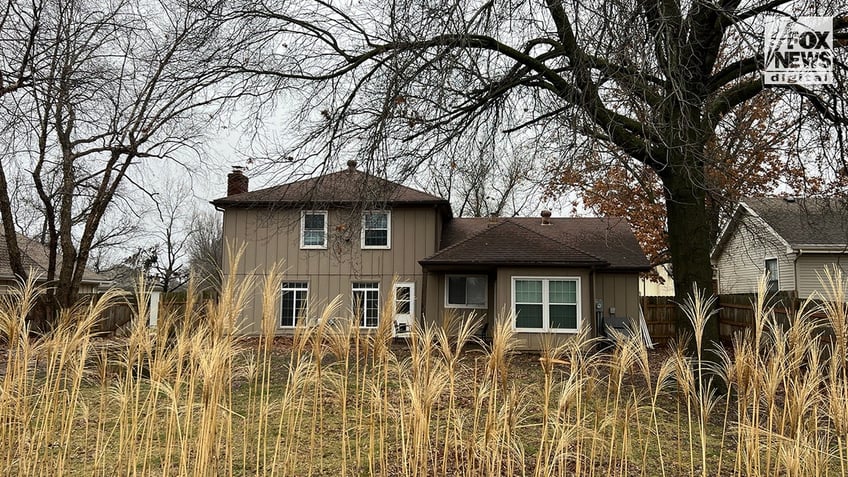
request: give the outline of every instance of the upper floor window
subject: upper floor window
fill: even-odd
[[[323,249],[327,248],[327,211],[303,211],[301,215],[301,248],[306,249]]]
[[[390,248],[391,225],[391,214],[387,211],[368,211],[363,214],[362,235],[362,249],[372,248],[381,249],[386,249]]]
[[[769,292],[777,292],[779,289],[779,273],[778,262],[777,258],[770,258],[765,260],[765,271],[767,275],[767,284]]]
[[[487,277],[484,275],[448,275],[446,278],[446,307],[451,308],[487,308]]]

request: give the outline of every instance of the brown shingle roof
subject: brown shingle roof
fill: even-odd
[[[215,206],[223,208],[234,207],[248,207],[280,205],[285,206],[295,206],[323,204],[331,205],[354,204],[383,204],[397,206],[434,205],[445,207],[449,214],[449,203],[445,199],[380,178],[361,171],[346,170],[276,186],[217,199],[212,202]]]
[[[549,225],[542,225],[540,218],[499,218],[497,224],[491,224],[487,218],[459,218],[449,221],[442,233],[441,251],[421,261],[421,265],[500,265],[597,267],[624,270],[649,270],[649,263],[626,221],[619,219],[595,218],[552,218]]]
[[[825,198],[806,198],[788,199],[777,197],[746,198],[742,202],[749,207],[758,215],[779,235],[794,248],[800,248],[805,245],[844,247],[848,244],[848,204],[841,200]]]
[[[22,253],[22,259],[24,268],[33,270],[37,275],[46,276],[49,260],[49,254],[46,247],[37,241],[23,235],[17,234],[18,246]],[[7,279],[11,279],[15,278],[10,265],[9,254],[4,234],[0,234],[0,278]],[[90,283],[109,282],[108,278],[93,271],[86,269],[83,278],[83,283]],[[61,264],[57,264],[57,268],[61,266]]]

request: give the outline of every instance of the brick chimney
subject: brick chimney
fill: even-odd
[[[542,210],[541,213],[542,220],[541,224],[544,225],[549,225],[551,224],[550,219],[552,215],[551,211],[547,210]]]
[[[249,181],[248,177],[244,175],[242,166],[233,166],[232,171],[227,177],[227,196],[248,192],[249,188]]]

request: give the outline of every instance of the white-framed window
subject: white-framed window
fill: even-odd
[[[395,333],[400,334],[410,333],[414,321],[415,305],[415,283],[411,282],[399,282],[394,284],[393,288],[394,312],[394,317]]]
[[[379,282],[354,282],[352,285],[352,301],[354,314],[358,319],[360,327],[368,328],[372,328],[377,326],[379,322]]]
[[[764,262],[764,270],[767,275],[767,286],[769,292],[777,292],[779,289],[779,273],[778,258],[766,258]]]
[[[561,332],[576,332],[580,325],[580,279],[576,277],[513,277],[512,282],[512,295],[515,317],[515,329],[524,331]]]
[[[448,308],[466,308],[483,309],[487,308],[487,276],[483,275],[447,275],[445,282],[445,306]]]
[[[306,310],[308,299],[308,282],[302,281],[296,282],[283,282],[282,286],[281,301],[281,314],[280,327],[293,327],[297,325],[299,320],[306,314]]]
[[[327,210],[314,210],[312,211],[302,211],[301,216],[301,224],[300,245],[302,249],[327,249]]]
[[[410,315],[414,314],[414,283],[396,283],[394,286],[394,295],[395,311],[396,315]]]
[[[391,245],[391,213],[388,211],[367,211],[363,213],[361,239],[362,249],[389,249]]]

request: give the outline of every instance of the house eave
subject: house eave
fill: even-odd
[[[715,247],[710,251],[710,259],[711,263],[715,264],[724,249],[727,242],[738,227],[738,223],[743,220],[743,213],[759,221],[761,226],[781,243],[786,249],[787,253],[791,253],[793,248],[783,236],[782,236],[764,219],[751,207],[743,201],[740,201],[733,213],[730,220],[726,223],[719,234]]]
[[[792,253],[811,253],[809,252],[828,254],[841,254],[848,253],[848,244],[792,244],[791,247]]]
[[[491,267],[528,267],[551,268],[597,268],[610,269],[610,264],[605,262],[567,262],[545,261],[510,261],[506,260],[490,261],[450,260],[429,260],[426,259],[418,261],[421,266],[431,269],[434,267],[453,267],[457,268],[466,267],[484,266]],[[614,269],[620,269],[619,266]]]
[[[324,207],[339,207],[357,205],[363,202],[356,200],[346,200],[342,201],[336,200],[329,201],[311,200],[300,200],[296,201],[284,200],[232,200],[225,198],[210,201],[211,204],[222,209],[231,208],[268,208],[273,207],[290,208],[314,207],[317,205]],[[384,203],[393,207],[415,207],[438,206],[450,206],[446,201],[432,200],[410,201],[399,201],[387,200]]]

